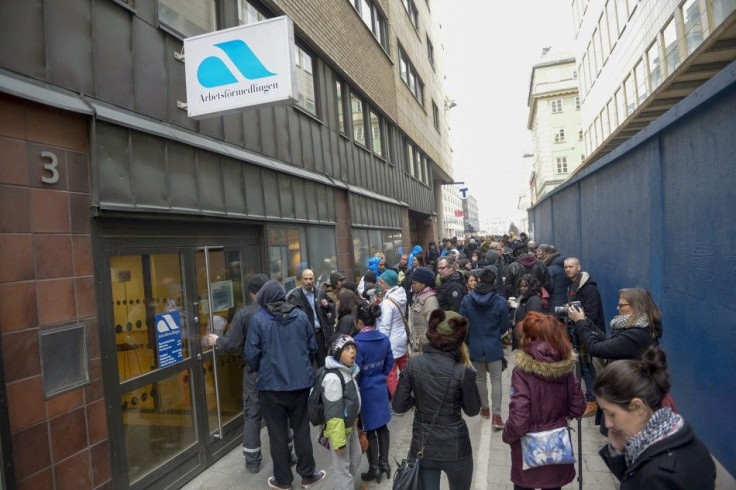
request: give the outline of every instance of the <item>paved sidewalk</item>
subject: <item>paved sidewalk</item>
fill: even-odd
[[[471,436],[475,463],[473,482],[473,489],[512,490],[514,485],[509,481],[511,462],[509,446],[501,441],[501,431],[493,431],[490,421],[476,417],[466,419]],[[207,490],[211,489],[226,490],[267,488],[266,479],[272,475],[267,432],[264,428],[261,435],[264,459],[264,466],[258,474],[253,475],[245,471],[241,448],[235,449],[183,488],[187,490]],[[617,481],[610,473],[596,452],[606,442],[593,423],[594,416],[582,420],[582,457],[584,489],[607,490],[618,489]],[[391,446],[390,459],[393,464],[394,457],[400,461],[407,454],[411,436],[412,413],[401,416],[394,416],[389,425],[391,433]],[[326,490],[332,488],[332,476],[331,459],[328,451],[314,443],[314,453],[318,469],[326,469],[328,474],[324,482],[313,488]],[[505,420],[508,410],[508,397],[514,354],[510,354],[509,368],[503,374],[503,404],[502,416]],[[362,483],[358,474],[355,489],[391,489],[391,481],[384,478],[379,486],[376,482]],[[577,480],[562,488],[570,490],[579,488]],[[577,432],[572,432],[576,456],[580,459],[577,453]],[[294,488],[299,488],[300,478],[295,472]],[[364,460],[360,472],[367,471],[368,463]],[[443,475],[442,489],[450,488]],[[317,439],[317,430],[312,428],[313,441]],[[572,426],[577,430],[577,424],[574,420]]]

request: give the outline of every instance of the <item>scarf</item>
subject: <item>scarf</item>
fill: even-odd
[[[619,315],[613,318],[610,323],[611,329],[611,338],[618,336],[623,331],[629,328],[638,328],[649,329],[648,320],[646,316],[642,315],[636,318],[632,318],[631,315],[625,314],[627,315]]]
[[[625,458],[627,466],[631,466],[636,459],[649,447],[659,441],[674,434],[684,426],[684,419],[679,415],[674,413],[670,407],[663,407],[652,414],[644,429],[626,441],[625,446]]]

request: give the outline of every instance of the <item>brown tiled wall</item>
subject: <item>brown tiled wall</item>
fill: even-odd
[[[336,231],[337,251],[338,269],[350,280],[355,280],[353,263],[354,259],[353,254],[353,245],[351,231],[351,224],[349,216],[348,197],[346,191],[337,189],[335,190],[336,210]]]
[[[110,468],[96,316],[90,229],[87,118],[0,94],[0,327],[16,483],[19,489],[67,489],[82,490],[110,487]],[[87,325],[89,363],[91,383],[85,387],[44,400],[39,353],[39,330],[77,321]],[[40,178],[52,175],[42,166],[50,160],[41,158],[41,151],[51,151],[58,156],[59,182],[45,185]]]

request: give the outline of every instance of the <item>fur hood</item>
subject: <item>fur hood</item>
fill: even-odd
[[[548,344],[541,342],[533,342],[525,351],[519,350],[516,357],[516,364],[519,369],[525,372],[545,378],[563,378],[574,370],[577,357],[573,351],[568,359],[560,359],[559,353],[552,349]]]
[[[544,258],[543,263],[545,266],[549,267],[553,260],[561,256],[561,252],[560,251],[556,251],[555,253],[549,254]]]

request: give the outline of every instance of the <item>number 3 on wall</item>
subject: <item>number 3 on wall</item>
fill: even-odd
[[[59,173],[57,168],[58,164],[58,159],[56,155],[52,152],[46,151],[41,151],[41,158],[46,158],[50,160],[50,162],[43,165],[44,169],[50,172],[50,176],[46,176],[42,175],[41,179],[43,183],[48,184],[53,184],[59,181]]]

